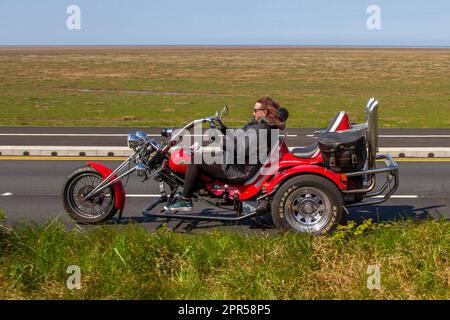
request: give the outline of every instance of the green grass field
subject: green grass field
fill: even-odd
[[[179,234],[163,229],[151,234],[139,226],[132,225],[121,227],[105,226],[67,231],[62,223],[55,221],[43,226],[23,225],[11,231],[0,227],[0,299],[450,299],[450,226],[448,221],[430,221],[417,222],[408,221],[385,224],[371,224],[367,222],[357,227],[352,223],[330,236],[314,237],[304,234],[251,235],[232,232],[218,232],[195,234]],[[72,265],[79,266],[81,274],[81,288],[69,290],[66,285],[68,277],[67,268]],[[380,267],[380,289],[370,289],[366,286],[369,278],[368,269],[372,264]]]
[[[0,48],[0,125],[61,125],[178,126],[192,119],[209,115],[226,104],[232,109],[226,123],[239,126],[249,119],[255,99],[268,94],[283,104],[291,113],[288,125],[292,127],[325,127],[337,111],[348,110],[353,121],[363,121],[363,108],[369,97],[374,96],[380,100],[380,127],[450,127],[450,49],[370,49],[224,47],[77,47],[73,48],[56,47],[52,48]]]

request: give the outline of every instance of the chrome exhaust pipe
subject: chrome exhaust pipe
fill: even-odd
[[[376,157],[378,150],[378,101],[372,97],[368,102],[365,109],[366,115],[367,131],[369,158],[369,168],[374,169],[376,165],[375,163]]]

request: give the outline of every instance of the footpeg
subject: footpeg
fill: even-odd
[[[163,198],[163,195],[161,195],[161,197],[157,199],[152,202],[146,207],[143,210],[143,215],[146,216],[151,216],[151,215],[150,211],[154,209],[157,205],[165,201]],[[166,197],[167,199],[167,196]]]

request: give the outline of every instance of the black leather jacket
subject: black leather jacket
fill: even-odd
[[[268,156],[272,147],[271,134],[270,130],[278,128],[269,124],[265,118],[261,118],[256,121],[254,120],[245,125],[242,130],[246,132],[249,130],[255,130],[258,142],[257,147],[250,147],[250,141],[255,144],[255,141],[250,139],[246,134],[245,139],[245,144],[239,137],[227,134],[226,139],[224,142],[224,156],[228,151],[228,157],[231,157],[235,160],[233,164],[226,164],[226,157],[224,160],[223,168],[227,176],[229,182],[239,184],[243,183],[257,173],[263,163],[259,157],[259,148],[262,142],[259,141],[261,137],[258,132],[262,129],[267,130],[267,136],[266,146],[267,154]],[[249,164],[249,159],[257,159],[257,163]],[[233,145],[233,150],[226,150],[227,145]],[[242,158],[244,149],[245,160]],[[222,131],[224,134],[226,128],[224,127]],[[238,156],[237,151],[240,151],[240,157]]]

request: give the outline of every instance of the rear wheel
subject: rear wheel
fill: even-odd
[[[116,212],[114,191],[112,187],[110,186],[106,188],[90,199],[86,199],[83,197],[93,190],[103,179],[100,173],[91,167],[82,167],[71,173],[67,179],[63,189],[63,204],[65,209],[73,219],[81,222],[94,224],[106,221],[113,217]]]
[[[292,178],[284,183],[276,193],[273,200],[272,209],[272,214],[273,220],[278,229],[309,233],[317,235],[329,233],[335,229],[341,220],[344,202],[340,191],[332,182],[323,177],[312,175],[303,175]]]

